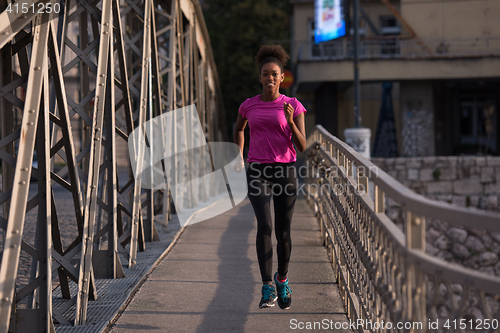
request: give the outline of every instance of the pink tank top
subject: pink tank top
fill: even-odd
[[[292,141],[292,134],[285,117],[284,110],[284,103],[290,103],[294,109],[294,118],[301,113],[307,112],[303,105],[295,98],[291,98],[281,94],[276,100],[269,102],[265,102],[261,100],[260,95],[247,99],[239,106],[239,112],[243,118],[247,119],[250,129],[250,137],[248,157],[248,162],[271,163],[279,162],[283,163],[296,162],[296,153]]]

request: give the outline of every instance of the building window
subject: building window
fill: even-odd
[[[496,152],[497,148],[496,136],[497,121],[495,105],[494,101],[474,96],[471,98],[462,98],[460,105],[460,150],[464,153],[480,153],[484,154]]]
[[[384,15],[385,16],[380,16],[379,20],[380,24],[380,33],[383,35],[399,35],[401,31],[400,27],[399,22],[394,16]]]
[[[309,18],[308,21],[309,40],[312,46],[311,45],[310,52],[310,58],[316,58],[320,57],[320,46],[316,44],[315,44],[314,40],[315,32],[315,25],[314,18]]]
[[[393,16],[380,16],[379,20],[380,24],[380,31],[381,35],[388,36],[396,36],[400,34],[401,30],[398,20]],[[382,40],[381,45],[381,54],[390,56],[399,54],[399,46],[397,38],[392,39],[386,39]]]

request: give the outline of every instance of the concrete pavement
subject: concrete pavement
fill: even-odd
[[[292,251],[289,272],[290,286],[293,291],[291,309],[282,311],[277,305],[273,308],[259,309],[258,305],[261,295],[261,284],[255,246],[256,220],[250,203],[247,199],[237,207],[217,217],[187,227],[176,245],[148,278],[112,328],[111,333],[160,332],[273,332],[308,331],[306,326],[320,322],[313,331],[348,332],[352,331],[332,329],[332,324],[348,321],[325,249],[321,246],[317,221],[302,196],[297,200],[292,228]],[[274,270],[277,266],[276,256],[274,252]]]

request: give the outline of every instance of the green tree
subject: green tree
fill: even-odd
[[[226,116],[227,132],[232,139],[232,125],[236,120],[240,104],[247,98],[252,97],[260,93],[262,89],[258,79],[258,69],[254,57],[261,46],[269,41],[278,40],[290,41],[290,18],[287,0],[207,0],[202,3],[203,10],[219,75]],[[289,51],[289,43],[281,43],[285,50]]]

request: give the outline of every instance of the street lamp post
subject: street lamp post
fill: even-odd
[[[371,129],[361,127],[361,107],[360,88],[359,65],[359,0],[353,0],[353,24],[354,38],[353,42],[354,64],[354,127],[345,129],[344,132],[345,141],[359,153],[366,158],[370,158],[370,145]]]
[[[353,43],[354,59],[354,116],[355,128],[359,128],[361,125],[360,95],[360,90],[359,67],[359,0],[353,0],[353,21],[354,39]]]

